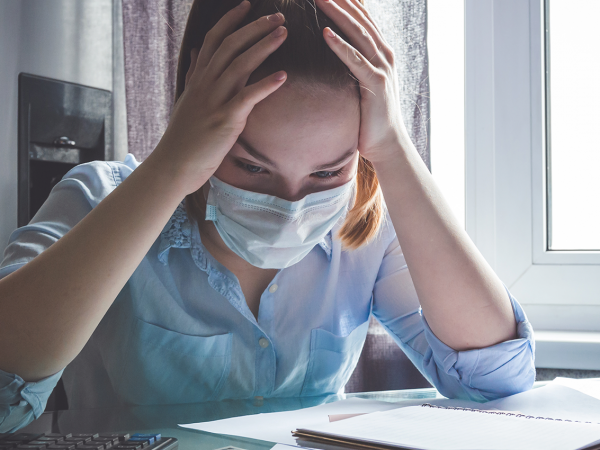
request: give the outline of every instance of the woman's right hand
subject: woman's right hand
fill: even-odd
[[[217,169],[245,127],[248,115],[255,105],[280,87],[286,79],[286,73],[281,71],[266,77],[256,83],[246,86],[247,81],[254,70],[273,52],[281,45],[287,35],[287,29],[282,26],[284,18],[281,13],[262,17],[233,32],[250,9],[250,2],[246,0],[237,7],[227,12],[207,34],[200,50],[192,49],[192,60],[186,78],[185,89],[174,106],[167,129],[156,148],[148,158],[163,167],[171,167],[183,194],[187,195],[198,190]],[[274,36],[279,30],[280,36]]]

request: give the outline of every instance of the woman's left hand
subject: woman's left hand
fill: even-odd
[[[327,26],[323,31],[324,37],[329,46],[346,65],[359,80],[361,96],[361,119],[358,149],[360,154],[373,163],[382,162],[392,157],[391,153],[398,150],[398,146],[410,142],[402,117],[400,107],[399,88],[393,50],[387,42],[364,6],[357,0],[316,0],[317,5],[344,33],[350,40],[349,44]]]

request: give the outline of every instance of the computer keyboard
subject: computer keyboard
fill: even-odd
[[[163,437],[159,434],[132,434],[106,433],[84,434],[66,434],[46,433],[42,434],[26,433],[14,433],[0,436],[0,450],[110,450],[174,450],[178,448],[178,439],[170,437]]]

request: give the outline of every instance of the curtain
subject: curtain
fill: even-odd
[[[123,39],[128,141],[128,151],[134,154],[138,160],[144,160],[153,150],[160,140],[168,124],[175,95],[176,75],[178,54],[192,0],[122,0],[123,18]]]
[[[124,61],[127,120],[128,151],[141,160],[148,156],[158,143],[168,124],[175,93],[176,68],[179,48],[192,0],[122,0]],[[426,41],[427,25],[427,9],[426,0],[365,0],[366,5],[388,42],[393,46],[396,56],[401,97],[401,106],[406,127],[423,160],[430,168],[429,147],[429,96],[428,61]],[[346,387],[346,392],[382,390],[430,386],[396,344],[376,321],[372,319],[367,338],[357,367]],[[303,0],[311,3],[315,0]]]

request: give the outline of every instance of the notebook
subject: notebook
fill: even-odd
[[[517,413],[442,406],[425,404],[418,406],[401,408],[362,415],[307,429],[299,428],[292,433],[298,440],[298,445],[310,447],[310,442],[350,446],[354,448],[372,449],[461,450],[585,450],[600,449],[600,424],[531,416]]]

